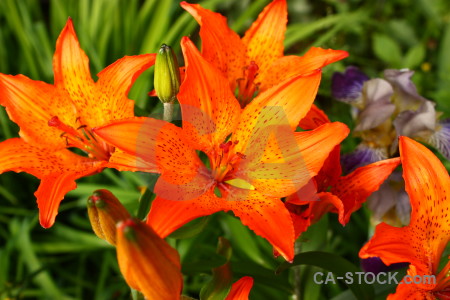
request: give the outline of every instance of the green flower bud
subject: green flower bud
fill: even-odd
[[[160,100],[164,103],[172,103],[176,100],[176,96],[178,93],[181,81],[178,63],[175,55],[172,49],[168,45],[163,44],[160,49],[156,57],[155,66],[154,85],[156,93]]]

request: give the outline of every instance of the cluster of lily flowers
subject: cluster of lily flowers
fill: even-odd
[[[344,77],[356,76],[348,81],[335,78],[335,97],[353,104],[358,122],[355,132],[359,132],[363,141],[354,155],[367,157],[368,152],[375,153],[359,165],[341,167],[340,144],[350,131],[345,124],[330,121],[324,112],[313,104],[320,83],[322,67],[348,56],[346,51],[311,48],[302,56],[284,56],[283,40],[287,21],[286,0],[274,0],[261,13],[242,38],[229,28],[225,17],[194,4],[182,2],[181,6],[200,24],[201,52],[187,36],[181,40],[184,67],[179,69],[169,49],[163,46],[160,53],[123,57],[101,71],[95,83],[91,77],[88,58],[80,46],[70,18],[59,36],[53,61],[54,85],[32,80],[22,75],[0,75],[0,104],[5,107],[10,119],[20,126],[19,138],[12,138],[0,143],[0,173],[11,171],[29,173],[42,180],[36,194],[40,224],[47,229],[54,224],[60,203],[68,191],[75,189],[77,179],[112,168],[122,171],[138,171],[161,174],[154,188],[156,197],[144,222],[132,217],[113,194],[105,190],[95,191],[88,201],[89,218],[96,234],[116,246],[119,268],[129,286],[143,293],[147,299],[180,299],[183,285],[179,254],[163,238],[193,219],[220,211],[232,211],[243,223],[273,246],[275,255],[291,261],[295,258],[294,243],[305,230],[328,212],[337,213],[340,224],[345,225],[351,216],[400,164],[411,209],[410,221],[401,228],[382,223],[378,225],[372,238],[360,251],[360,258],[379,257],[386,265],[409,262],[408,275],[437,275],[435,284],[402,284],[388,299],[429,299],[450,297],[449,264],[439,270],[441,256],[450,236],[450,216],[447,202],[450,197],[449,175],[437,157],[424,146],[408,137],[419,138],[435,146],[449,158],[448,146],[440,139],[447,134],[447,122],[438,122],[432,103],[418,95],[408,79],[412,74],[404,71],[386,71],[386,79],[370,80],[357,69],[348,69]],[[156,93],[164,103],[164,120],[134,116],[134,102],[126,97],[136,78],[156,62],[155,83]],[[247,299],[253,283],[252,277],[244,277],[232,285],[226,299]],[[181,104],[182,126],[178,127],[170,122],[175,99]],[[378,134],[383,127],[395,128],[382,138]],[[198,153],[205,153],[206,160],[200,159]]]

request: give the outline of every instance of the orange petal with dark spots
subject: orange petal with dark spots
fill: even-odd
[[[116,148],[115,151],[110,158],[107,167],[110,168],[114,168],[120,171],[131,171],[135,172],[137,171],[153,173],[158,173],[158,168],[156,164],[147,161],[142,158],[132,154],[128,153]]]
[[[65,26],[58,37],[56,44],[56,50],[53,59],[54,83],[57,88],[66,91],[77,109],[85,112],[83,123],[90,126],[96,126],[90,122],[96,119],[99,115],[98,107],[94,103],[96,95],[94,86],[94,82],[91,76],[89,65],[89,60],[85,53],[81,48],[71,18],[69,18]]]
[[[275,0],[268,5],[267,5],[259,15],[257,19],[246,32],[242,40],[245,46],[246,52],[246,61],[245,66],[248,66],[253,60],[255,62],[261,72],[266,72],[270,71],[270,67],[274,61],[283,56],[284,48],[284,38],[287,22],[287,5],[285,0]]]
[[[139,117],[132,118],[114,122],[105,126],[95,128],[94,131],[101,139],[130,155],[117,154],[121,157],[114,156],[112,163],[117,163],[122,164],[122,168],[137,169],[141,168],[158,173],[162,173],[165,180],[176,185],[181,185],[191,181],[198,175],[198,171],[203,165],[194,149],[190,147],[186,139],[183,130],[170,123],[164,121],[151,118]],[[132,160],[135,155],[136,161]]]
[[[67,124],[75,124],[76,118],[76,110],[70,99],[65,91],[56,89],[54,86],[40,81],[34,81],[25,76],[21,75],[15,76],[0,74],[0,104],[5,106],[10,119],[18,124],[20,128],[19,134],[27,142],[38,145],[43,148],[62,149],[66,147],[65,141],[60,137],[61,131],[53,127],[48,126],[48,121],[54,116],[60,116],[61,121]]]
[[[228,135],[234,130],[240,113],[240,108],[239,104],[230,90],[227,84],[227,79],[215,68],[202,57],[194,45],[186,36],[182,41],[182,47],[186,65],[186,69],[185,80],[181,86],[178,96],[182,111],[183,127],[184,133],[196,149],[208,152],[212,149],[213,145],[217,145],[223,142]]]
[[[288,211],[281,200],[278,198],[267,197],[256,191],[243,190],[235,188],[231,191],[225,203],[227,210],[231,210],[240,219],[242,223],[250,228],[257,234],[269,241],[277,252],[283,256],[288,261],[292,261],[294,257],[294,242],[295,240],[293,224]]]
[[[248,104],[242,112],[241,117],[236,130],[233,135],[233,140],[240,142],[236,145],[236,151],[246,154],[246,147],[252,137],[253,139],[260,132],[266,132],[267,128],[272,127],[289,126],[294,131],[300,121],[309,111],[317,92],[321,76],[320,71],[305,77],[301,76],[291,78],[258,95],[250,104]]]
[[[337,122],[325,124],[315,130],[302,132],[292,132],[287,125],[285,131],[277,131],[274,139],[267,140],[265,141],[258,136],[252,137],[247,148],[253,152],[246,152],[246,159],[244,159],[239,167],[247,177],[249,182],[261,193],[268,196],[277,197],[286,197],[297,191],[308,183],[319,172],[330,153],[349,133],[349,129],[342,123]],[[258,149],[266,147],[264,153]]]
[[[150,67],[155,64],[156,54],[143,54],[145,55],[126,56],[116,61],[97,74],[99,79],[96,83],[96,98],[89,102],[88,110],[94,109],[94,107],[98,107],[98,114],[92,122],[97,126],[102,125],[112,120],[117,120],[127,118],[134,116],[134,101],[129,99],[127,96],[130,89],[137,78],[141,73]]]
[[[450,198],[450,179],[447,170],[436,156],[424,146],[406,137],[400,137],[400,153],[404,170],[405,187],[410,199],[412,208],[410,225],[421,240],[420,245],[423,245],[421,261],[431,264],[433,273],[437,271],[439,260],[446,245],[450,238],[450,215],[448,202]],[[420,237],[425,236],[425,240]]]
[[[265,72],[261,72],[259,79],[261,83],[260,88],[263,91],[288,78],[300,75],[305,75],[316,70],[320,70],[327,65],[345,58],[348,56],[348,52],[342,50],[324,49],[315,47],[311,47],[303,56],[285,56],[273,62],[273,63]]]
[[[442,254],[450,238],[450,218],[448,200],[450,196],[450,179],[447,171],[437,157],[424,146],[406,137],[401,137],[399,142],[401,159],[403,166],[403,175],[407,192],[410,197],[412,211],[409,225],[401,228],[393,227],[384,223],[378,225],[372,238],[361,250],[359,254],[361,258],[379,256],[388,265],[399,262],[409,262],[408,275],[437,275],[437,285],[423,284],[410,284],[398,287],[397,292],[389,299],[399,299],[406,295],[410,295],[416,299],[432,299],[439,297],[439,293],[448,293],[449,283],[446,279],[446,269],[442,270],[443,274],[437,274]]]
[[[165,237],[175,230],[193,219],[220,211],[233,211],[235,215],[239,217],[242,223],[250,228],[257,234],[268,240],[280,254],[288,260],[292,260],[294,255],[294,232],[293,225],[288,212],[283,203],[280,199],[267,197],[255,191],[233,188],[228,195],[223,198],[219,198],[215,196],[212,188],[194,200],[180,201],[168,200],[158,197],[153,201],[151,209],[147,218],[147,222],[161,237]]]
[[[202,56],[224,74],[228,79],[232,92],[236,87],[236,79],[242,76],[242,67],[245,61],[245,55],[244,46],[239,36],[228,27],[226,18],[219,14],[203,8],[197,4],[190,4],[186,2],[181,2],[181,6],[193,16],[200,25],[200,34],[202,41]]]
[[[91,76],[89,66],[89,60],[85,53],[81,48],[71,19],[69,18],[57,41],[55,54],[53,60],[54,80],[56,88],[67,91],[67,92],[79,115],[82,124],[92,127],[102,125],[111,120],[127,118],[132,117],[134,113],[133,108],[134,103],[126,97],[131,86],[139,75],[146,69],[153,65],[155,60],[155,54],[150,54],[134,56],[128,56],[118,60],[103,70],[98,75],[99,79],[96,84]]]
[[[77,155],[67,150],[62,150],[53,152],[33,146],[18,138],[13,138],[0,143],[0,174],[7,171],[26,172],[35,176],[41,179],[41,183],[35,194],[39,209],[39,217],[41,225],[45,228],[49,228],[53,225],[61,201],[67,192],[76,188],[75,180],[81,177],[93,174],[102,170],[107,162],[100,162]]]
[[[159,235],[164,238],[174,231],[190,221],[202,216],[209,215],[224,209],[222,199],[216,197],[211,189],[195,199],[183,201],[167,200],[161,197],[156,197],[152,203],[151,209],[147,217],[147,222],[155,231]]]

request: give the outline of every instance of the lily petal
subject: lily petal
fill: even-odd
[[[330,123],[330,121],[326,114],[314,104],[312,104],[311,108],[303,119],[301,119],[298,125],[300,127],[305,130],[309,130],[314,129],[326,123]]]
[[[70,96],[78,111],[83,111],[85,119],[81,120],[83,124],[93,127],[98,124],[91,122],[101,115],[102,115],[99,106],[95,105],[97,99],[95,99],[94,82],[91,76],[89,66],[89,60],[85,53],[81,48],[73,26],[72,19],[69,18],[64,28],[61,32],[57,40],[55,53],[53,59],[54,83],[57,88],[66,90]]]
[[[277,252],[281,254],[287,261],[292,261],[294,257],[294,242],[295,240],[293,224],[288,211],[281,200],[278,198],[267,197],[256,191],[233,189],[225,202],[227,210],[231,210],[235,215],[239,217],[242,223],[252,229],[255,233],[268,240]]]
[[[242,223],[270,242],[279,253],[289,261],[293,259],[294,253],[294,232],[293,225],[288,212],[283,203],[279,199],[267,197],[255,191],[244,190],[236,188],[232,188],[227,198],[219,198],[215,196],[212,188],[196,199],[187,201],[176,201],[166,200],[160,197],[155,198],[152,204],[152,207],[147,218],[147,222],[161,237],[165,237],[175,230],[190,221],[198,217],[208,215],[220,211],[232,211],[240,218]]]
[[[110,158],[107,167],[110,168],[114,168],[120,171],[131,171],[135,172],[137,171],[153,173],[158,173],[158,169],[155,164],[147,161],[142,158],[128,153],[116,148],[115,151]]]
[[[219,14],[203,8],[197,4],[191,4],[182,1],[180,5],[193,16],[200,25],[200,34],[202,41],[202,56],[210,63],[222,72],[228,79],[232,92],[236,87],[236,79],[242,76],[242,67],[244,63],[245,52],[241,50],[245,47],[244,46],[238,35],[228,27],[226,18]]]
[[[44,228],[48,228],[52,226],[56,217],[60,202],[68,191],[75,189],[76,185],[75,180],[81,177],[93,174],[102,170],[107,162],[99,162],[73,153],[67,150],[62,150],[54,152],[47,151],[33,146],[18,138],[13,138],[0,143],[0,174],[7,171],[26,172],[35,176],[42,180],[36,194],[38,204],[41,224]],[[16,154],[19,148],[21,155]]]
[[[406,137],[400,137],[400,153],[404,170],[405,186],[411,202],[412,209],[410,226],[414,232],[414,237],[418,239],[413,245],[424,247],[417,258],[433,267],[431,275],[436,273],[441,255],[450,238],[450,227],[449,206],[445,199],[450,199],[450,179],[447,171],[438,158],[429,150],[424,146]]]
[[[387,300],[401,300],[405,299],[412,300],[427,300],[446,299],[444,298],[437,297],[421,289],[417,288],[415,284],[399,284],[396,290],[395,294],[392,294],[388,295]]]
[[[300,75],[306,75],[311,72],[321,69],[327,65],[348,57],[348,52],[341,50],[326,49],[315,47],[311,47],[302,57],[294,56],[285,56],[274,61],[270,68],[264,69],[258,77],[258,81],[261,83],[259,88],[260,92],[265,90],[288,78]]]
[[[283,56],[284,48],[284,38],[287,22],[287,5],[285,0],[275,0],[268,5],[267,5],[259,15],[257,19],[246,32],[242,40],[245,46],[246,50],[247,61],[244,65],[249,65],[253,60],[260,70],[269,70],[270,67],[275,60]]]
[[[190,143],[197,149],[207,152],[215,145],[221,144],[225,139],[234,129],[236,125],[240,111],[239,104],[228,87],[226,78],[216,69],[209,63],[203,59],[193,43],[187,38],[183,38],[182,43],[182,48],[186,63],[186,76],[184,81],[180,88],[178,98],[181,105],[183,120],[183,129]]]
[[[277,197],[285,197],[297,191],[303,186],[307,184],[319,171],[332,150],[338,144],[349,134],[349,128],[340,122],[325,124],[314,130],[310,131],[291,133],[292,137],[290,140],[287,134],[277,135],[276,145],[270,140],[262,157],[251,153],[246,154],[247,158],[242,162],[242,170],[249,170],[247,175],[251,183],[261,193],[268,196]],[[255,149],[261,145],[249,145],[250,149]]]
[[[40,81],[34,81],[23,75],[12,76],[8,75],[0,74],[0,104],[5,106],[10,119],[17,123],[20,128],[19,135],[28,142],[50,148],[55,149],[61,149],[66,147],[65,140],[60,137],[61,131],[48,125],[48,121],[54,116],[60,116],[61,121],[67,124],[74,124],[76,120],[76,110],[67,94],[51,85]]]
[[[174,231],[190,221],[202,216],[210,215],[223,209],[223,199],[215,197],[213,190],[211,189],[196,199],[185,201],[180,201],[168,200],[157,196],[152,203],[151,209],[147,217],[147,222],[155,231],[160,236],[164,238]]]
[[[161,173],[166,181],[176,184],[183,184],[189,182],[197,175],[199,168],[203,165],[199,159],[194,149],[189,147],[187,142],[184,138],[185,135],[181,129],[170,123],[164,121],[151,118],[139,117],[117,121],[101,127],[95,128],[94,132],[108,143],[133,156],[138,157],[134,163],[130,157],[119,156],[115,158],[114,162],[126,163],[126,167],[132,169],[141,167]]]
[[[301,76],[290,78],[260,94],[249,104],[245,108],[242,112],[241,117],[236,130],[233,135],[233,140],[239,142],[236,146],[236,151],[246,154],[246,147],[251,139],[255,139],[259,133],[271,132],[266,129],[270,126],[289,126],[294,131],[301,119],[308,113],[316,95],[321,75],[320,71],[318,71],[308,76]],[[296,102],[291,100],[296,98]],[[261,149],[266,148],[260,146]]]
[[[75,180],[83,176],[75,173],[62,173],[43,177],[38,189],[35,194],[39,210],[39,218],[41,226],[45,228],[50,228],[54,224],[60,203],[68,192],[76,188]]]
[[[410,198],[412,208],[410,225],[400,228],[393,227],[383,223],[377,225],[373,238],[360,250],[360,257],[364,258],[378,256],[388,265],[399,262],[411,262],[410,269],[419,274],[437,274],[438,266],[442,253],[450,238],[450,227],[449,208],[446,200],[450,198],[450,178],[445,168],[436,156],[424,146],[406,137],[400,137],[400,153],[403,166],[403,175],[407,192]]]
[[[286,199],[285,205],[289,210],[294,226],[296,239],[304,232],[307,230],[310,225],[316,222],[326,213],[330,211],[336,211],[339,216],[339,221],[342,223],[344,215],[344,206],[341,200],[336,196],[327,192],[318,193],[319,201],[300,201],[298,194],[294,194]],[[308,205],[308,207],[304,206]]]
[[[352,213],[360,208],[367,198],[369,196],[380,187],[380,186],[392,172],[400,163],[400,158],[393,158],[368,165],[357,169],[348,175],[340,178],[334,186],[332,187],[331,192],[342,200],[345,210],[344,218],[342,223],[347,224]]]
[[[134,116],[134,101],[129,99],[127,95],[132,85],[140,74],[155,63],[156,54],[144,54],[146,55],[126,56],[116,61],[97,74],[98,78],[96,85],[96,94],[99,98],[94,101],[90,102],[89,111],[93,105],[99,107],[101,114],[97,115],[95,120],[91,121],[97,126],[102,125],[106,122],[113,120],[118,120]]]
[[[248,300],[249,294],[254,282],[253,278],[248,276],[245,276],[240,279],[234,283],[233,283],[230,291],[225,300]]]

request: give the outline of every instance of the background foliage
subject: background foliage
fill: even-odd
[[[153,185],[156,176],[106,170],[100,174],[80,180],[77,189],[70,193],[62,204],[56,224],[46,231],[38,225],[36,202],[33,195],[39,181],[28,174],[5,173],[0,176],[0,299],[130,299],[130,291],[119,272],[113,248],[93,235],[86,213],[86,199],[95,189],[104,188],[111,190],[136,215],[142,188]],[[348,50],[351,57],[325,68],[317,102],[329,115],[332,120],[342,121],[353,127],[348,106],[330,98],[330,74],[349,65],[357,65],[371,77],[380,77],[385,68],[410,68],[416,71],[413,78],[422,96],[437,101],[437,108],[450,117],[450,2],[446,0],[386,1],[333,0],[321,1],[289,0],[289,25],[285,40],[286,53],[302,54],[311,46]],[[179,39],[186,34],[198,41],[198,27],[193,18],[181,9],[178,1],[132,0],[0,0],[0,72],[10,74],[23,73],[32,79],[53,82],[52,59],[56,39],[68,17],[72,17],[81,44],[90,59],[93,75],[123,55],[155,53],[162,42],[171,45],[179,53]],[[198,298],[202,286],[211,279],[211,269],[225,263],[224,258],[216,253],[218,238],[224,235],[230,242],[233,250],[231,264],[235,280],[245,275],[254,276],[255,284],[251,294],[251,299],[288,299],[295,294],[305,299],[350,299],[354,297],[345,284],[316,285],[312,282],[312,273],[323,268],[336,272],[359,267],[358,251],[367,239],[369,230],[369,211],[363,209],[352,216],[351,222],[344,228],[338,223],[335,215],[326,216],[302,236],[301,251],[326,251],[313,257],[320,262],[314,265],[312,257],[295,262],[314,266],[293,267],[274,273],[283,261],[273,258],[271,246],[229,214],[219,213],[190,225],[191,229],[177,234],[183,239],[169,237],[169,242],[180,252],[185,279],[184,294]],[[198,3],[227,15],[232,28],[242,34],[269,1],[228,0],[205,0]],[[136,114],[141,115],[156,114],[162,111],[157,99],[146,96],[152,88],[152,69],[138,79],[129,96],[136,101]],[[8,119],[4,109],[0,106],[0,141],[16,136],[19,128]],[[359,297],[382,298],[395,287],[368,286],[359,291]],[[357,142],[349,137],[344,143],[344,151],[351,151]]]

